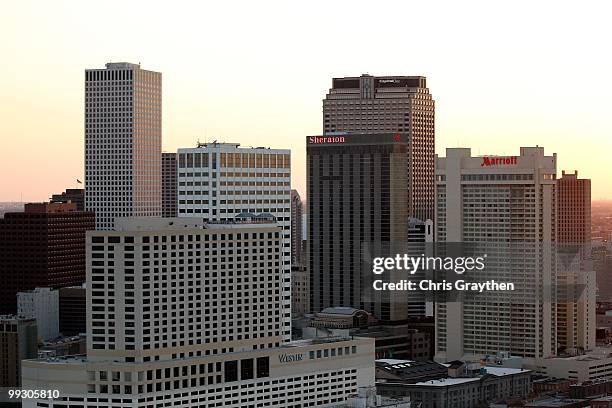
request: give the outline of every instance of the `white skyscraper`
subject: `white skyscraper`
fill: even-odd
[[[471,149],[459,148],[447,149],[446,157],[436,158],[436,211],[435,234],[437,243],[461,243],[483,247],[488,251],[486,279],[506,278],[517,286],[514,292],[494,292],[465,297],[463,301],[437,302],[436,307],[436,360],[445,361],[494,355],[499,352],[507,352],[530,359],[546,358],[556,353],[556,268],[554,250],[556,239],[556,155],[546,157],[542,147],[521,147],[519,156],[471,156]]]
[[[161,212],[161,154],[162,84],[161,73],[141,69],[139,64],[121,63],[106,63],[106,69],[88,69],[85,73],[85,208],[96,212],[96,229],[112,229],[115,217],[136,216],[159,216]]]
[[[259,218],[206,222],[199,218],[137,218],[117,220],[116,231],[92,231],[88,233],[87,282],[87,356],[30,360],[22,362],[23,389],[59,390],[59,399],[23,400],[24,407],[82,407],[85,400],[88,407],[106,408],[110,406],[149,408],[166,406],[195,407],[336,407],[361,387],[374,385],[374,340],[342,337],[284,342],[283,309],[283,231],[273,219]]]
[[[200,217],[205,220],[217,221],[230,220],[243,213],[258,215],[271,214],[282,228],[284,242],[282,250],[283,276],[283,335],[285,342],[291,339],[291,199],[291,173],[290,150],[263,148],[242,148],[239,144],[214,142],[200,145],[195,148],[182,148],[178,150],[178,217]]]

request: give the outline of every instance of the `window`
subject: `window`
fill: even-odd
[[[261,357],[257,358],[257,378],[268,377],[269,377],[269,357]]]
[[[233,382],[238,380],[238,363],[235,359],[234,361],[226,361],[224,365],[225,381],[226,382]]]
[[[254,374],[253,359],[243,359],[245,360],[241,360],[240,364],[241,372],[241,380],[247,380],[252,379],[254,378]]]

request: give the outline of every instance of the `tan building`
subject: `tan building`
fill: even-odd
[[[323,101],[323,133],[328,134],[336,132],[345,132],[363,134],[377,134],[394,132],[406,134],[411,142],[411,154],[418,159],[409,161],[409,178],[406,182],[409,195],[409,216],[422,220],[433,219],[434,189],[433,182],[435,162],[435,103],[427,87],[426,78],[421,76],[374,76],[366,74],[357,77],[333,78],[332,85]],[[348,306],[348,304],[338,304],[332,306]]]
[[[31,358],[35,358],[37,354],[37,328],[35,319],[12,316],[0,316],[0,388],[5,387],[19,387],[21,383],[21,360]]]
[[[120,62],[106,64],[106,69],[86,69],[85,74],[85,207],[96,214],[96,229],[112,229],[115,217],[144,216],[160,216],[162,207],[161,198],[161,163],[162,77],[161,73],[141,69],[139,64]]]

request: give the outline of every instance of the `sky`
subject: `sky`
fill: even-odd
[[[477,1],[242,1],[102,1],[3,1],[0,24],[0,201],[40,201],[75,185],[75,179],[83,179],[83,129],[84,69],[103,68],[108,61],[140,62],[142,68],[163,72],[163,151],[170,151],[212,140],[292,149],[292,185],[305,195],[305,136],[321,134],[321,105],[333,77],[363,75],[424,75],[436,103],[436,151],[443,156],[446,147],[471,147],[473,154],[517,155],[521,146],[543,145],[547,154],[558,153],[558,172],[578,170],[580,177],[592,178],[592,199],[612,199],[612,46],[612,25],[609,20],[612,6],[603,1],[521,1],[507,2]]]

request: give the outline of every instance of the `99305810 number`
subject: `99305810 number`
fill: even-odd
[[[59,398],[60,394],[59,390],[37,390],[15,389],[9,389],[8,392],[9,399],[54,399]]]

